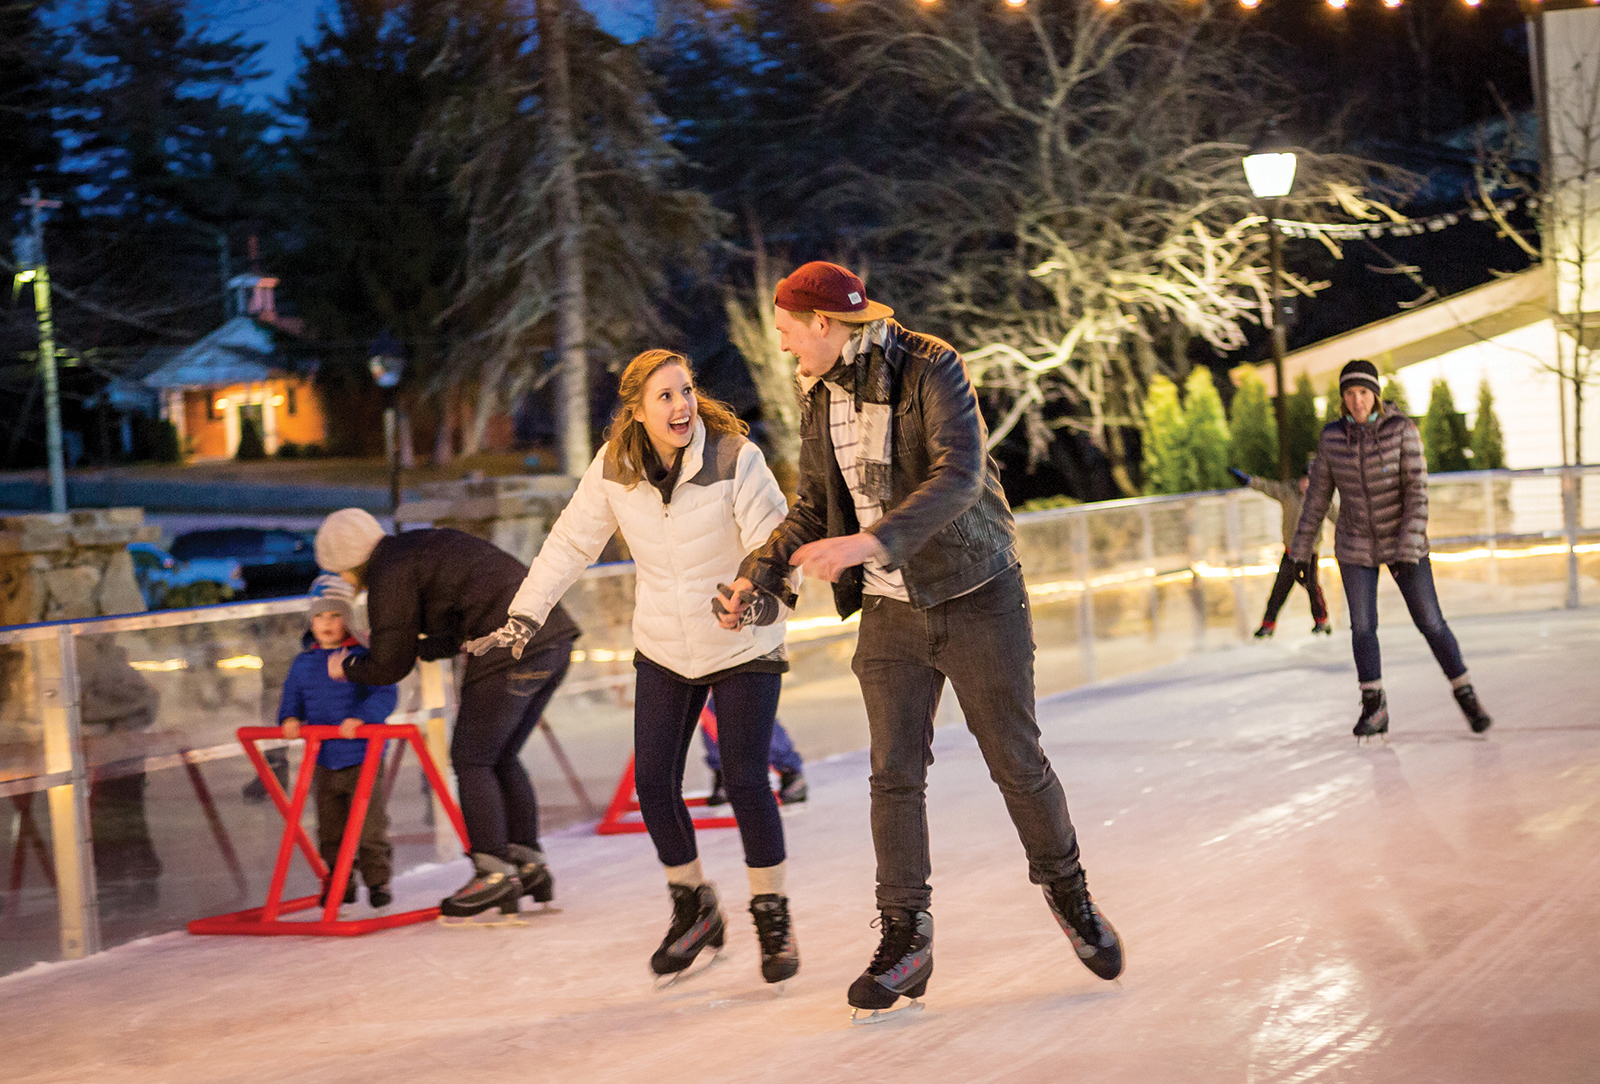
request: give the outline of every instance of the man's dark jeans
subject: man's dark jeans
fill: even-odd
[[[1296,582],[1302,583],[1306,588],[1315,624],[1321,624],[1327,621],[1328,613],[1324,597],[1317,578],[1317,556],[1314,552],[1304,575],[1300,571],[1300,566],[1285,553],[1282,557],[1276,579],[1264,612],[1263,624],[1275,624],[1280,611]]]
[[[1453,680],[1467,671],[1456,639],[1442,616],[1428,558],[1424,556],[1419,562],[1390,564],[1389,570],[1401,592],[1415,625],[1423,635],[1447,678]],[[1339,567],[1349,610],[1354,654],[1361,683],[1381,680],[1381,656],[1377,633],[1378,619],[1376,598],[1379,569],[1374,566],[1355,565],[1341,562]]]
[[[974,591],[925,610],[877,595],[865,598],[853,668],[859,679],[869,719],[871,747],[871,823],[877,861],[878,907],[926,910],[931,902],[931,865],[925,797],[935,712],[948,677],[1022,841],[1033,883],[1047,883],[1079,871],[1079,850],[1063,789],[1041,747],[1035,712],[1031,613],[1020,569],[1014,566]]]

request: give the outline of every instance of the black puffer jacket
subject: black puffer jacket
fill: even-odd
[[[882,518],[869,529],[888,553],[888,568],[901,570],[911,603],[921,610],[972,590],[1018,562],[1014,521],[999,480],[998,467],[986,451],[987,432],[968,373],[959,353],[939,339],[909,331],[889,319],[887,347],[881,348],[890,374],[893,416],[891,492]],[[819,380],[803,401],[798,495],[794,506],[765,544],[744,561],[739,574],[780,597],[786,593],[790,554],[808,541],[857,533],[859,527],[852,498],[836,461],[829,426],[829,391]],[[862,569],[849,568],[832,588],[840,617],[847,617],[862,606]]]
[[[371,634],[369,651],[347,657],[344,670],[350,681],[373,685],[393,684],[405,677],[418,659],[435,660],[457,655],[465,640],[487,635],[506,624],[509,604],[527,573],[527,566],[486,540],[454,529],[421,529],[384,537],[376,546],[367,564],[368,618]],[[524,655],[579,636],[579,629],[558,603],[524,651]],[[468,658],[464,684],[518,665],[509,650],[502,649]]]
[[[1325,426],[1309,476],[1309,485],[1289,556],[1296,561],[1310,560],[1335,487],[1341,503],[1335,530],[1335,556],[1340,563],[1370,566],[1416,562],[1429,553],[1426,531],[1428,518],[1427,467],[1416,423],[1385,402],[1378,413],[1359,426],[1348,417]]]

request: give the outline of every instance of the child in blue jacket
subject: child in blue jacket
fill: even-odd
[[[332,680],[328,674],[327,656],[341,649],[360,644],[349,632],[352,622],[348,587],[327,587],[318,579],[326,594],[313,594],[309,605],[310,633],[315,643],[295,659],[284,683],[278,716],[285,738],[296,739],[302,725],[338,726],[345,739],[349,738],[361,724],[383,724],[397,704],[398,693],[395,685],[372,686]],[[331,874],[351,809],[366,749],[366,740],[330,739],[321,744],[313,777],[313,794],[317,812],[319,851]],[[393,901],[389,885],[392,869],[392,846],[387,836],[388,822],[381,785],[374,788],[363,825],[355,865],[368,889],[369,903],[376,909]],[[348,880],[344,903],[356,902],[355,876]]]

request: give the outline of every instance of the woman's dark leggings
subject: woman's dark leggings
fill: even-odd
[[[693,862],[698,855],[693,824],[682,794],[684,769],[694,730],[708,693],[714,689],[724,786],[740,831],[747,865],[758,869],[776,865],[786,858],[781,816],[768,780],[768,753],[782,682],[781,674],[738,673],[709,686],[690,684],[676,674],[644,658],[636,656],[635,751],[635,784],[642,816],[663,866],[678,866]]]
[[[473,852],[506,858],[508,842],[538,849],[538,806],[531,781],[518,756],[570,666],[571,643],[570,639],[528,655],[511,668],[492,673],[463,686],[450,754],[457,779],[460,806]]]
[[[1456,639],[1443,618],[1437,597],[1429,559],[1424,556],[1419,562],[1390,564],[1389,570],[1401,592],[1415,625],[1423,635],[1447,678],[1453,680],[1466,671]],[[1381,680],[1381,658],[1377,630],[1378,619],[1376,598],[1379,568],[1340,562],[1339,568],[1348,605],[1352,634],[1352,644],[1360,682],[1375,682]]]

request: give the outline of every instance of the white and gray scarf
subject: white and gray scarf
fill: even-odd
[[[857,480],[864,495],[886,505],[891,496],[892,410],[890,400],[891,382],[885,352],[889,336],[888,320],[884,319],[862,325],[845,344],[839,361],[822,379],[851,395],[857,417],[859,443],[857,454]],[[807,393],[815,380],[801,383]]]

